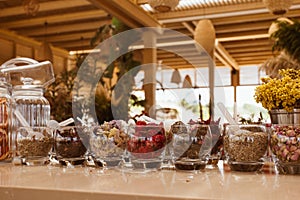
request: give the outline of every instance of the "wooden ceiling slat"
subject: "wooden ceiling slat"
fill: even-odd
[[[91,4],[86,0],[66,0],[62,1],[51,1],[43,2],[39,4],[39,12],[44,12],[53,10],[62,9],[60,8],[69,9],[75,7],[80,7],[84,6],[89,5]],[[13,7],[1,9],[0,16],[0,18],[3,17],[18,15],[24,15],[25,13],[23,5],[22,7],[22,2],[20,2],[21,5]]]
[[[40,25],[44,26],[45,21],[46,22],[50,25],[51,24],[60,23],[62,22],[66,23],[69,21],[73,22],[77,20],[97,19],[108,16],[109,15],[105,12],[101,10],[90,10],[92,11],[77,12],[48,16],[32,18],[20,20],[18,20],[10,22],[5,22],[0,24],[1,27],[6,28],[18,28],[34,26]]]
[[[67,32],[78,31],[79,28],[81,31],[95,29],[95,31],[101,26],[105,24],[109,24],[111,21],[112,20],[108,19],[107,20],[91,22],[77,23],[76,24],[62,25],[48,26],[46,31],[45,27],[36,28],[35,31],[32,31],[32,29],[21,29],[18,31],[20,34],[32,37],[37,36],[42,36],[46,34],[46,33],[50,35],[53,34],[61,34]]]
[[[270,26],[277,16],[270,14],[261,0],[239,0],[235,1],[207,2],[205,9],[202,3],[187,3],[186,6],[178,7],[174,10],[166,13],[150,12],[146,13],[138,5],[147,3],[148,0],[80,0],[40,0],[40,7],[36,16],[30,16],[26,15],[21,1],[14,1],[4,4],[0,4],[0,27],[17,33],[21,36],[26,36],[39,41],[46,39],[52,44],[58,47],[74,51],[91,48],[89,42],[94,35],[96,31],[101,25],[111,23],[111,16],[119,17],[133,27],[141,27],[146,26],[163,27],[177,31],[193,39],[193,32],[199,20],[206,18],[211,19],[215,28],[218,41],[228,53],[239,65],[258,64],[273,56],[272,51],[272,42],[267,34]],[[170,51],[175,51],[183,57],[197,60],[200,54],[190,40],[188,44],[184,44],[183,38],[178,37],[178,33],[172,35],[171,31],[166,31],[164,35],[159,35],[158,46],[162,45]],[[157,48],[157,57],[165,63],[180,68],[193,67],[177,55]],[[293,0],[293,7],[284,15],[300,20],[300,0]],[[222,54],[216,54],[216,66],[224,66]],[[48,23],[47,30],[44,25],[45,21]],[[179,45],[173,45],[178,42],[182,43]]]

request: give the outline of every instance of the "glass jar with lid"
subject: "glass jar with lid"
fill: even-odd
[[[13,89],[12,93],[12,97],[14,105],[14,112],[19,112],[24,118],[30,127],[38,127],[47,126],[47,124],[50,119],[50,106],[49,102],[43,95],[43,88],[32,84],[33,79],[29,78],[24,78],[23,81],[24,85],[16,86]],[[14,127],[20,127],[19,121],[14,114]]]
[[[12,147],[11,143],[12,143],[11,131],[10,127],[11,127],[11,99],[9,90],[10,86],[6,82],[4,78],[0,78],[0,162],[6,161],[10,161],[10,160],[12,156]]]
[[[45,157],[45,155],[36,154],[36,152],[28,153],[27,148],[31,149],[36,147],[45,148],[45,152],[48,152],[48,144],[52,145],[53,139],[53,133],[50,131],[40,131],[47,128],[47,124],[50,119],[50,103],[44,96],[44,88],[55,80],[52,65],[49,61],[39,62],[29,58],[14,58],[1,65],[0,72],[7,78],[7,82],[12,85],[12,93],[11,97],[12,103],[11,109],[12,123],[12,135],[13,140],[12,142],[15,154],[15,158],[32,157],[36,160],[36,156],[41,157]],[[14,163],[19,163],[18,159],[14,159]],[[21,142],[25,141],[26,146]],[[35,128],[40,128],[39,130],[35,130]]]
[[[13,132],[15,132],[20,125],[20,117],[26,124],[26,125],[31,127],[38,126],[36,127],[46,126],[48,121],[50,120],[50,105],[47,99],[43,96],[43,92],[45,88],[55,80],[54,75],[52,64],[48,61],[41,62],[28,58],[24,58],[15,58],[8,61],[1,65],[0,72],[6,76],[8,81],[12,86],[12,97],[13,107],[12,112],[13,120]]]

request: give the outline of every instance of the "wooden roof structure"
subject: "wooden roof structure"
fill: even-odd
[[[196,26],[199,20],[204,19],[210,19],[215,27],[218,44],[215,51],[216,63],[217,66],[226,66],[235,68],[245,65],[258,65],[262,63],[273,56],[272,49],[272,43],[269,38],[268,31],[271,24],[280,16],[271,14],[264,4],[262,0],[180,0],[180,4],[174,10],[163,13],[156,12],[150,9],[148,4],[148,0],[36,0],[39,6],[36,15],[29,15],[25,12],[23,4],[21,0],[0,0],[0,29],[12,31],[19,35],[31,38],[38,41],[42,41],[46,38],[52,45],[69,51],[77,51],[90,49],[90,41],[99,27],[110,23],[112,16],[115,16],[134,28],[146,26],[161,27],[167,28],[178,31],[192,37]],[[178,68],[190,67],[188,63],[180,57],[168,52],[158,50],[157,59],[168,65]],[[290,18],[300,19],[300,0],[293,0],[293,4],[284,16]],[[189,44],[183,43],[173,48],[189,48]],[[192,50],[189,56],[197,56]]]

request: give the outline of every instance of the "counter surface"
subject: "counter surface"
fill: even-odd
[[[241,199],[262,199],[267,200],[282,199],[299,199],[300,195],[299,185],[300,183],[300,176],[294,175],[282,175],[272,172],[251,173],[235,172],[231,172],[219,164],[219,167],[202,171],[191,172],[170,170],[164,170],[153,172],[143,173],[126,170],[125,171],[114,169],[104,170],[99,168],[79,167],[72,168],[49,166],[39,166],[34,167],[24,166],[14,166],[11,164],[0,164],[0,200],[97,200],[116,200],[139,199],[143,200],[148,199]]]

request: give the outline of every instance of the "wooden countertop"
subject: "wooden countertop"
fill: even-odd
[[[299,199],[300,195],[299,185],[300,181],[300,176],[294,175],[279,175],[272,170],[256,173],[231,172],[219,164],[219,167],[202,171],[191,172],[170,170],[163,170],[154,172],[142,173],[135,172],[128,170],[123,171],[114,169],[104,170],[99,168],[79,167],[72,168],[49,166],[14,166],[11,164],[0,164],[0,200],[99,200],[103,199],[107,200],[148,199],[228,199],[251,199],[278,200],[291,199]]]

